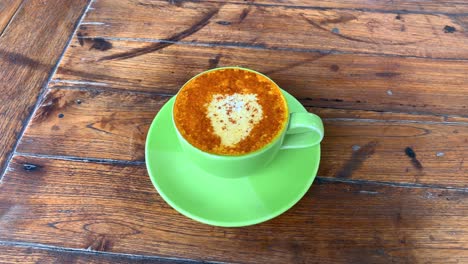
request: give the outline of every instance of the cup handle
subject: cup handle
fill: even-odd
[[[291,113],[288,126],[285,137],[282,144],[281,149],[285,149],[302,148],[314,146],[318,144],[322,141],[324,134],[324,129],[322,121],[319,116],[311,113],[299,112]]]

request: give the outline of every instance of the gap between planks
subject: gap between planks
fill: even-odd
[[[28,124],[29,124],[36,112],[42,103],[46,94],[48,90],[48,86],[56,72],[65,53],[78,29],[80,24],[84,18],[88,11],[90,6],[94,0],[88,0],[88,3],[85,9],[79,18],[75,23],[73,30],[68,39],[57,61],[49,75],[49,76],[40,91],[35,104],[32,109],[28,117],[24,121],[18,137],[15,143],[11,152],[8,156],[5,162],[4,168],[0,172],[0,184],[2,181],[3,177],[6,173],[10,163],[22,138],[23,138],[25,132]],[[25,2],[23,1],[21,5]]]
[[[462,188],[449,186],[433,185],[429,184],[409,183],[388,182],[384,181],[359,180],[355,179],[345,179],[322,176],[317,175],[314,181],[329,183],[337,183],[335,182],[357,185],[380,185],[393,187],[398,188],[416,188],[431,189],[452,190],[457,191],[468,192],[468,188]],[[33,158],[45,159],[60,160],[76,162],[93,163],[110,164],[132,166],[142,166],[147,163],[144,161],[128,161],[111,159],[84,158],[71,156],[53,155],[37,154],[31,153],[15,152],[15,155],[24,157]],[[0,179],[0,184],[2,182]]]
[[[10,241],[0,240],[0,246],[8,246],[26,248],[30,248],[49,251],[80,254],[95,256],[101,256],[126,258],[130,260],[137,261],[174,261],[174,263],[181,263],[185,264],[194,263],[200,263],[221,264],[225,262],[205,261],[200,261],[189,259],[180,258],[174,257],[166,257],[150,255],[143,255],[123,253],[119,253],[100,251],[91,250],[74,248],[61,247],[43,244],[37,243],[26,242]]]

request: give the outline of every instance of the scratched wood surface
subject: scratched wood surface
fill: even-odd
[[[17,2],[11,1],[5,2],[7,10],[15,10],[16,14],[8,19],[9,23],[0,38],[0,96],[0,177],[3,172],[4,164],[10,156],[24,126],[33,109],[41,90],[47,83],[49,77],[65,47],[79,18],[84,10],[87,0],[67,1],[52,0],[48,1],[34,0],[25,0],[20,8],[9,8]],[[0,14],[0,23],[7,16],[4,9]]]
[[[0,262],[153,263],[233,262],[239,263],[468,263],[468,169],[465,160],[468,155],[468,2],[452,0],[397,0],[293,1],[285,0],[232,1],[94,0],[39,101],[0,183]],[[229,65],[241,65],[266,73],[300,101],[308,110],[322,116],[327,134],[322,145],[322,159],[317,179],[305,197],[289,211],[273,220],[251,227],[228,229],[203,225],[182,216],[165,203],[152,186],[145,168],[144,143],[149,125],[164,103],[192,76],[206,69]],[[48,55],[21,57],[2,56],[27,68],[51,69],[53,62]],[[21,99],[35,102],[38,92]],[[10,34],[12,23],[7,28],[2,40]],[[9,134],[0,139],[15,142]]]
[[[449,264],[468,260],[468,252],[462,248],[468,243],[468,192],[458,190],[423,188],[408,188],[367,183],[357,184],[318,180],[298,205],[279,217],[259,225],[241,228],[219,228],[197,223],[181,215],[168,206],[154,191],[144,165],[102,164],[87,162],[16,156],[10,165],[8,174],[0,188],[1,205],[0,209],[6,221],[0,221],[0,240],[42,243],[61,247],[133,254],[154,254],[206,261],[221,261],[247,263],[301,263],[305,262],[322,263],[342,262],[347,263],[424,263],[428,261],[446,260]]]
[[[316,52],[270,51],[272,50],[220,47],[202,47],[190,45],[170,45],[158,43],[117,41],[79,37],[73,40],[58,69],[53,81],[53,85],[60,84],[61,80],[66,80],[68,86],[70,82],[93,82],[87,84],[95,86],[169,94],[175,94],[182,85],[195,74],[213,67],[220,66],[238,65],[253,68],[268,75],[284,89],[307,105],[339,108],[430,113],[440,115],[458,115],[467,116],[468,108],[468,65],[467,61],[440,60],[347,54],[332,54]],[[151,53],[143,54],[124,60],[101,60],[103,58],[117,54],[130,53],[135,55],[135,51],[148,46],[153,44],[156,49]]]
[[[454,16],[439,14],[432,14],[373,12],[331,9],[327,10],[284,8],[277,6],[245,5],[229,4],[222,2],[206,2],[202,3],[185,2],[181,5],[171,4],[167,1],[153,1],[153,6],[141,5],[139,1],[119,0],[101,0],[96,3],[96,9],[92,10],[84,20],[83,36],[134,39],[145,39],[207,43],[232,46],[248,46],[273,49],[314,50],[412,56],[420,57],[460,59],[468,59],[468,42],[463,24]],[[121,53],[102,58],[102,60],[122,59],[137,55],[135,54]],[[157,44],[153,43],[140,50],[137,54],[151,52]],[[112,9],[104,8],[112,5]]]

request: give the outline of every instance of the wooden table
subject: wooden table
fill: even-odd
[[[0,132],[0,262],[75,263],[174,263],[225,262],[256,263],[468,263],[468,2],[457,0],[364,0],[322,1],[242,0],[220,1],[97,0],[90,3],[86,0],[3,0],[0,4]],[[152,186],[145,168],[144,145],[148,128],[161,106],[193,75],[209,68],[239,64],[267,74],[311,111],[323,117],[326,130],[319,173],[311,189],[295,207],[271,221],[245,228],[221,228],[201,224],[182,216],[165,203]]]

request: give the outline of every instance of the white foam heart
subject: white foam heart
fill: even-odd
[[[210,120],[215,133],[221,138],[221,144],[227,146],[233,146],[247,137],[248,137],[254,126],[262,119],[263,115],[262,107],[258,102],[256,94],[243,94],[235,93],[231,95],[214,94],[212,100],[207,106],[207,116]]]

